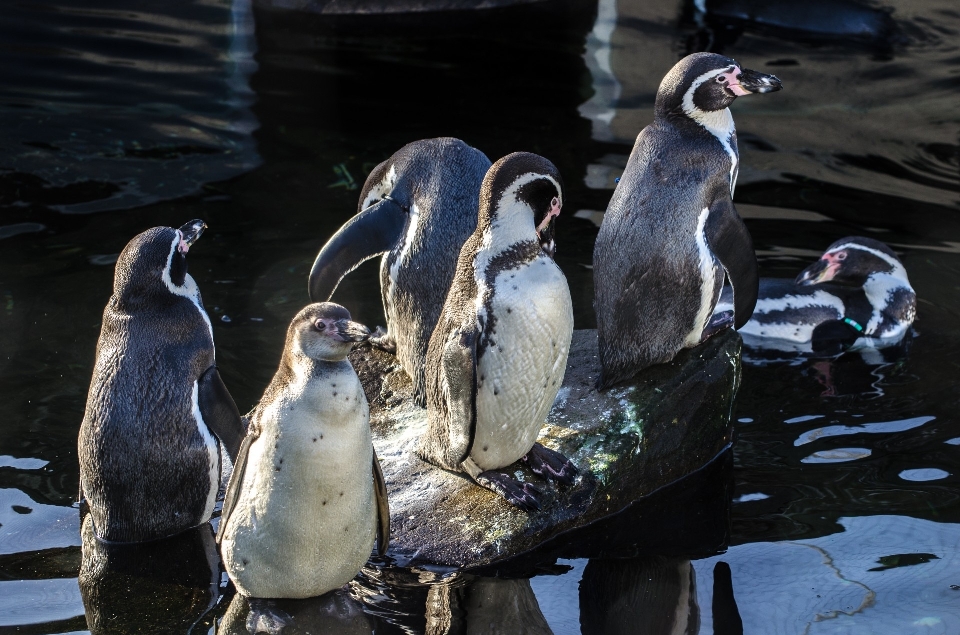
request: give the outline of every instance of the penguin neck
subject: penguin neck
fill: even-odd
[[[729,108],[713,111],[704,111],[694,105],[692,97],[692,92],[688,92],[683,101],[682,108],[684,115],[717,140],[731,161],[730,172],[730,186],[731,198],[734,193],[738,171],[738,152],[735,126],[733,118]]]
[[[874,310],[874,316],[871,320],[871,325],[875,320],[879,321],[880,315],[886,310],[894,295],[898,289],[905,289],[913,294],[913,290],[901,265],[900,270],[870,274],[863,286],[863,290],[869,303]]]

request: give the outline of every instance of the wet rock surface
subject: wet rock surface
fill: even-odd
[[[569,488],[542,480],[519,462],[504,470],[542,490],[540,511],[525,513],[461,475],[425,463],[413,451],[426,428],[426,412],[412,404],[410,381],[393,356],[364,344],[350,355],[370,402],[374,442],[388,486],[392,527],[390,555],[400,565],[433,564],[461,568],[488,567],[537,548],[564,534],[608,518],[648,495],[707,465],[732,443],[730,415],[740,376],[740,337],[726,331],[693,350],[683,352],[670,363],[645,370],[630,381],[598,394],[593,385],[599,371],[596,330],[574,331],[564,383],[538,441],[570,457],[582,472]]]

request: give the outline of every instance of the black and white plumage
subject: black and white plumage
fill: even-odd
[[[595,303],[602,373],[597,386],[604,389],[651,365],[668,361],[681,349],[695,346],[710,334],[708,323],[720,294],[726,272],[736,292],[736,327],[743,325],[752,313],[758,281],[756,260],[749,235],[732,202],[738,170],[738,153],[735,127],[728,107],[737,96],[780,90],[778,78],[741,68],[736,61],[710,52],[686,56],[665,76],[657,93],[654,122],[641,131],[603,219],[594,252]]]
[[[178,229],[157,226],[131,239],[117,260],[113,293],[104,311],[95,365],[78,442],[82,493],[89,505],[98,538],[112,542],[139,542],[170,536],[210,520],[220,483],[221,455],[218,437],[232,458],[237,454],[244,432],[239,413],[215,367],[212,330],[195,281],[187,272],[186,253],[207,225],[197,219]]]
[[[341,228],[322,248],[315,261],[309,277],[310,298],[314,301],[330,300],[341,279],[365,260],[383,254],[380,271],[382,296],[388,331],[386,335],[370,339],[373,344],[395,353],[404,369],[413,379],[415,401],[421,406],[425,405],[423,364],[428,344],[450,286],[460,249],[476,228],[479,188],[491,161],[482,153],[454,137],[419,140],[405,146],[371,172],[361,192],[357,215]]]
[[[510,502],[527,510],[538,507],[537,492],[530,484],[522,485],[496,470],[524,458],[535,472],[565,483],[571,483],[577,469],[562,456],[534,442],[562,384],[573,328],[572,303],[566,279],[552,259],[554,219],[562,207],[562,182],[556,167],[546,159],[530,153],[515,153],[498,160],[487,173],[481,188],[478,227],[462,248],[451,288],[428,350],[426,370],[428,430],[419,447],[420,454],[433,464],[469,474],[476,482],[504,496]]]
[[[883,347],[899,342],[916,317],[916,294],[911,286],[905,269],[894,251],[880,241],[864,237],[847,237],[833,243],[818,261],[808,267],[794,280],[762,278],[756,307],[750,319],[740,330],[747,344],[755,347],[788,349],[800,352],[829,352],[861,340],[864,346]],[[726,288],[715,310],[715,316],[732,311],[731,292]]]
[[[255,409],[248,416],[250,424],[227,490],[217,538],[229,576],[243,596],[257,598],[303,598],[316,596],[341,586],[357,574],[370,555],[376,539],[381,554],[386,552],[389,538],[389,514],[383,477],[372,445],[368,404],[359,379],[347,357],[354,343],[368,339],[369,329],[351,320],[347,309],[332,303],[314,303],[301,310],[290,323],[279,368]]]

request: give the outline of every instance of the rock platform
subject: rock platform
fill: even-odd
[[[672,362],[645,370],[630,381],[600,393],[593,386],[599,370],[596,330],[575,330],[563,385],[538,440],[572,459],[582,472],[574,484],[565,488],[543,480],[519,462],[505,469],[542,491],[540,511],[525,513],[460,474],[444,470],[422,461],[413,451],[426,428],[426,411],[412,404],[410,380],[393,356],[366,345],[354,349],[350,358],[362,381],[370,406],[374,444],[380,459],[388,489],[392,529],[389,556],[402,567],[428,564],[463,569],[488,567],[529,552],[562,535],[609,518],[656,491],[704,467],[732,444],[731,410],[740,379],[740,337],[732,331],[721,333],[697,348],[680,353]]]

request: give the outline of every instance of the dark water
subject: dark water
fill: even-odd
[[[744,366],[731,468],[717,473],[734,481],[727,550],[649,553],[632,560],[573,559],[543,564],[534,578],[480,577],[452,572],[368,567],[351,588],[363,611],[342,598],[286,607],[306,632],[500,632],[607,633],[728,632],[767,633],[960,633],[960,428],[958,424],[960,332],[960,11],[948,0],[897,3],[882,11],[870,4],[809,2],[799,14],[787,2],[682,4],[602,1],[597,9],[499,12],[480,19],[332,22],[309,14],[250,7],[242,1],[11,3],[0,17],[0,352],[0,398],[5,405],[0,438],[0,632],[207,632],[222,615],[224,632],[243,622],[243,605],[230,606],[209,566],[208,536],[191,535],[177,557],[155,556],[163,575],[145,576],[144,557],[103,581],[93,563],[78,586],[80,562],[76,443],[102,310],[111,290],[113,259],[130,237],[148,227],[204,218],[211,228],[192,251],[190,264],[214,323],[219,367],[241,410],[254,404],[275,369],[287,321],[306,301],[306,274],[318,247],[354,210],[365,173],[409,140],[440,135],[459,136],[494,159],[514,150],[536,151],[555,162],[565,177],[568,203],[557,230],[558,260],[571,285],[577,329],[593,327],[591,257],[597,211],[603,211],[636,132],[651,119],[654,92],[664,72],[685,53],[710,48],[784,80],[782,93],[738,100],[733,109],[741,142],[741,170],[735,200],[754,238],[763,275],[792,277],[833,241],[846,235],[869,235],[897,249],[920,299],[915,331],[900,351]],[[368,324],[383,322],[375,266],[372,262],[354,273],[335,298]],[[663,513],[685,517],[687,498]],[[182,559],[184,574],[162,564]]]

